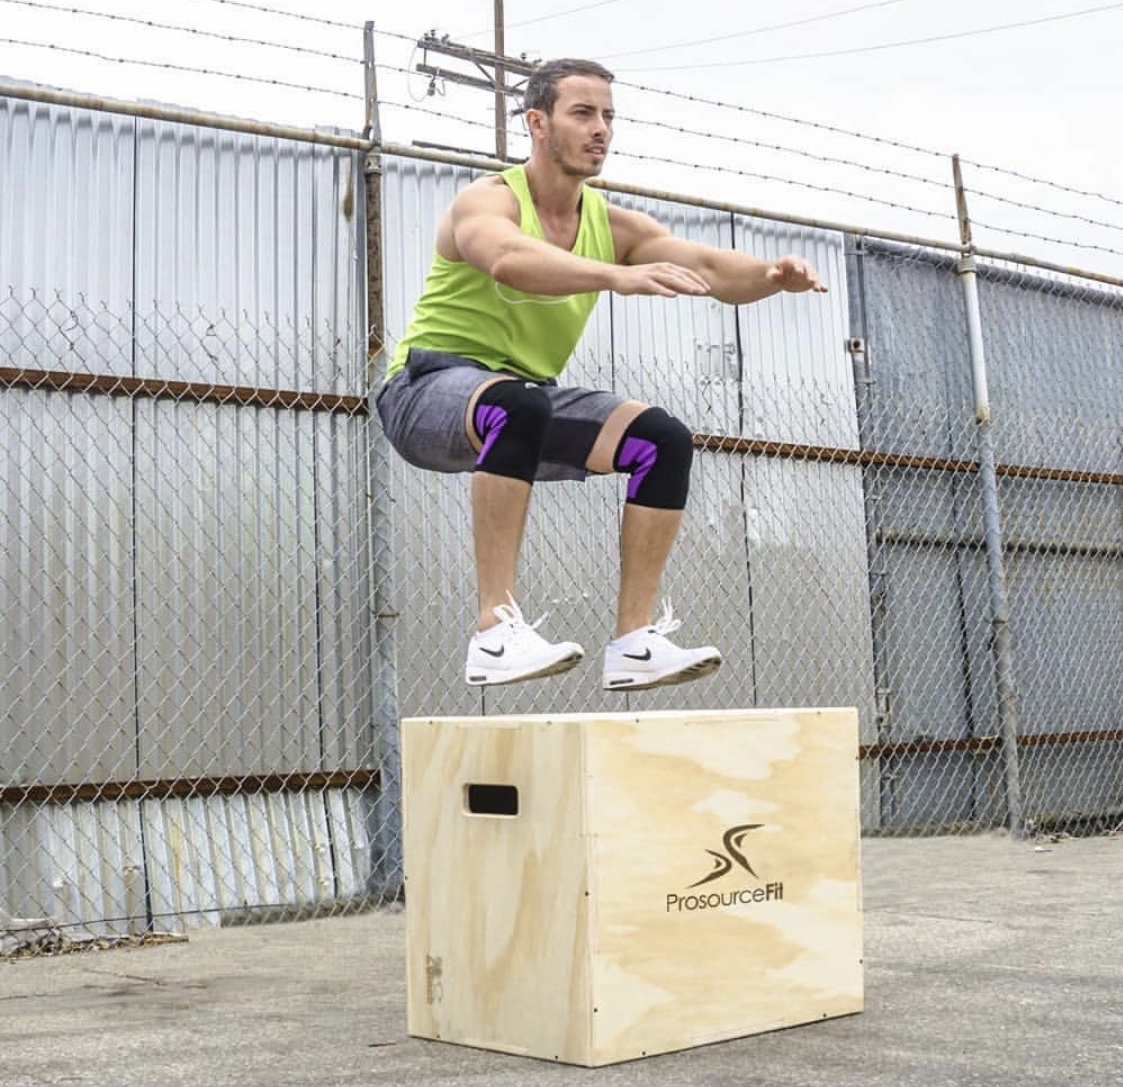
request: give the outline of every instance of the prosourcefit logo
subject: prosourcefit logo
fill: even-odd
[[[669,893],[666,897],[666,912],[684,912],[783,900],[783,882],[770,882],[761,886],[686,894]],[[761,828],[764,824],[742,824],[729,827],[722,836],[723,851],[708,849],[704,850],[713,859],[711,872],[687,886],[688,891],[719,880],[731,873],[736,865],[760,882],[760,878],[750,863],[742,846],[746,837],[753,831]]]

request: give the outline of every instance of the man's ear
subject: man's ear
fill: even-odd
[[[544,131],[544,127],[547,116],[542,110],[536,109],[530,109],[525,111],[524,116],[524,120],[529,134],[533,137],[540,134]]]

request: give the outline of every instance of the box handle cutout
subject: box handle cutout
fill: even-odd
[[[518,815],[518,789],[511,785],[473,783],[466,786],[466,809],[468,813],[474,814],[513,817]]]

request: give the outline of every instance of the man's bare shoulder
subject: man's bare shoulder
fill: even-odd
[[[520,216],[518,200],[512,190],[496,175],[489,175],[474,180],[456,195],[442,218],[437,235],[437,251],[446,259],[456,261],[463,259],[461,245],[467,234],[482,231],[492,234],[497,227],[507,229],[505,223],[519,224]]]
[[[517,215],[518,200],[511,188],[497,175],[488,175],[476,179],[458,193],[451,206],[455,214],[499,214],[509,218],[513,214]]]

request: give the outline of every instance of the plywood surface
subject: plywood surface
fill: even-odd
[[[856,711],[849,709],[761,710],[406,720],[402,725],[409,1027],[414,1034],[588,1065],[597,1065],[860,1011],[862,1000]],[[511,785],[519,790],[518,816],[466,814],[463,788],[472,782]]]

